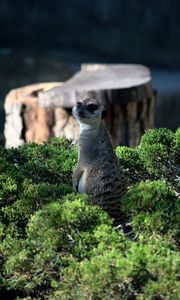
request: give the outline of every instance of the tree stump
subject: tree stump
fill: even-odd
[[[139,65],[108,65],[88,64],[82,66],[82,70],[70,79],[63,83],[44,83],[31,85],[13,90],[8,94],[5,100],[5,111],[6,115],[5,126],[5,132],[6,146],[8,147],[21,145],[26,142],[30,142],[34,141],[40,143],[52,136],[64,136],[76,142],[79,136],[79,125],[71,114],[71,109],[79,98],[84,97],[93,97],[99,99],[108,110],[108,115],[106,119],[106,125],[109,130],[112,137],[114,147],[121,145],[136,146],[145,130],[153,127],[154,123],[154,94],[151,85],[151,79],[149,71],[146,67]]]
[[[67,110],[62,108],[58,108],[54,109],[50,108],[47,109],[39,107],[38,102],[38,93],[52,88],[56,86],[59,86],[63,83],[57,82],[59,83],[44,83],[31,85],[16,89],[10,91],[5,100],[5,111],[6,115],[5,120],[5,131],[4,131],[6,143],[6,147],[15,147],[21,145],[26,142],[30,142],[34,141],[38,143],[42,143],[52,136],[65,136],[70,139],[77,141],[79,134],[79,127],[75,119],[71,116]]]
[[[55,108],[59,107],[63,108],[72,109],[77,100],[83,97],[92,97],[100,100],[108,110],[108,116],[106,120],[106,125],[109,130],[112,137],[114,148],[118,145],[136,146],[139,142],[140,138],[144,131],[154,126],[154,109],[155,99],[151,83],[151,78],[149,69],[141,65],[131,65],[125,64],[119,65],[85,64],[80,71],[62,85],[56,87],[44,92],[40,92],[38,96],[39,100],[39,105],[44,108]]]

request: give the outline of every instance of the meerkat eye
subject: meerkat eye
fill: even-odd
[[[76,101],[76,106],[79,107],[83,106],[82,105],[82,104],[79,100],[77,103]]]
[[[87,105],[87,110],[90,112],[92,112],[98,109],[98,105],[96,104],[91,103]]]

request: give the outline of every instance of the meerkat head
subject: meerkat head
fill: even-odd
[[[86,124],[92,126],[97,126],[100,124],[101,120],[105,118],[107,113],[106,109],[103,106],[101,102],[95,99],[92,99],[86,98],[77,102],[73,108],[73,114],[77,120],[80,124]]]

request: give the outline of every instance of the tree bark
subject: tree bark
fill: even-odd
[[[49,89],[58,85],[58,86],[63,83],[42,83],[40,84],[36,84],[12,90],[6,97],[5,102],[5,111],[6,115],[5,126],[5,133],[6,147],[15,147],[23,144],[27,142],[33,142],[41,143],[45,141],[50,137],[55,136],[64,136],[77,142],[79,135],[79,126],[74,118],[70,115],[68,110],[63,108],[43,108],[39,107],[38,102],[38,93]]]

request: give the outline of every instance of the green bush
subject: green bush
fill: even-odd
[[[132,221],[133,228],[136,233],[145,232],[151,234],[155,233],[162,234],[167,234],[171,232],[175,238],[180,237],[180,223],[179,219],[180,213],[180,198],[177,197],[172,187],[166,182],[161,180],[153,181],[148,180],[135,185],[132,189],[130,189],[126,195],[123,200],[123,208],[125,212],[133,214]]]
[[[119,228],[115,228],[111,219],[101,208],[92,205],[87,196],[73,193],[71,178],[77,159],[77,148],[65,139],[53,139],[41,145],[33,143],[10,149],[0,148],[0,294],[2,299],[8,296],[11,299],[80,300],[90,299],[95,300],[129,300],[133,299],[142,300],[155,300],[159,299],[168,300],[180,299],[180,282],[179,278],[180,262],[179,252],[180,242],[180,221],[179,176],[180,130],[174,133],[166,129],[156,129],[148,131],[142,138],[140,145],[134,149],[126,147],[117,147],[116,152],[125,173],[129,181],[129,189],[127,193],[121,200],[121,209],[120,214],[126,215],[131,224],[132,232],[125,233]]]
[[[137,182],[139,182],[143,180],[151,178],[150,177],[150,176],[146,170],[141,159],[137,148],[130,148],[126,146],[116,147],[116,153],[120,161],[123,168],[123,170],[130,183],[133,184]]]
[[[178,276],[180,264],[180,258],[177,252],[169,249],[165,242],[155,238],[147,243],[141,240],[137,243],[132,243],[125,253],[119,252],[116,248],[104,250],[100,255],[94,255],[89,259],[85,259],[80,262],[73,260],[70,263],[68,267],[63,270],[63,275],[62,280],[55,283],[56,291],[48,298],[52,300],[65,299],[75,299],[79,300],[88,299],[147,299],[180,299],[180,283],[178,280]]]
[[[169,176],[169,174],[173,168],[175,163],[174,158],[175,160],[174,153],[174,149],[176,141],[175,134],[169,130],[167,129],[161,128],[157,130],[150,130],[142,137],[141,142],[138,149],[140,157],[149,172],[158,176],[163,176],[166,172],[166,176]]]
[[[180,129],[177,130],[176,133],[164,128],[160,128],[158,129],[154,129],[148,130],[142,138],[139,146],[134,149],[130,149],[127,147],[117,147],[116,152],[122,164],[124,170],[126,174],[129,178],[131,183],[139,182],[143,180],[149,179],[154,180],[160,179],[164,179],[171,183],[179,194],[180,192],[180,152]]]
[[[90,255],[89,253],[98,242],[98,240],[94,235],[94,231],[99,225],[104,224],[111,225],[111,221],[106,214],[100,208],[93,206],[87,204],[87,197],[71,194],[62,198],[62,202],[54,202],[46,205],[33,216],[27,225],[25,239],[21,239],[16,236],[12,238],[7,237],[3,242],[2,252],[5,257],[8,250],[7,260],[4,265],[4,270],[6,283],[8,288],[23,289],[28,294],[38,296],[42,296],[48,292],[52,285],[53,280],[60,280],[60,270],[68,265],[68,262],[72,257],[78,261]]]
[[[8,225],[9,223],[14,222],[22,230],[25,226],[30,216],[45,204],[55,200],[60,201],[62,196],[72,192],[71,180],[72,172],[76,162],[77,154],[77,149],[71,145],[69,141],[64,139],[53,139],[41,145],[38,145],[34,143],[25,145],[22,147],[7,149],[0,148],[1,159],[0,160],[0,168],[1,172],[0,179],[0,199],[1,203],[0,212],[0,221]]]
[[[21,147],[9,149],[0,149],[0,156],[2,161],[0,161],[0,168],[1,172],[5,173],[20,182],[25,178],[31,179],[35,183],[39,183],[46,182],[55,184],[60,183],[70,183],[71,179],[72,171],[76,162],[77,156],[77,150],[68,140],[64,139],[55,139],[55,138],[41,145],[38,145],[34,143],[30,144],[26,144]]]

